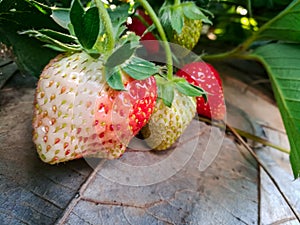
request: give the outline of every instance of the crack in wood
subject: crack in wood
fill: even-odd
[[[294,217],[290,217],[292,218],[285,218],[274,222],[270,225],[280,225],[286,223],[290,221],[296,221],[296,218]]]
[[[171,222],[166,219],[164,219],[152,213],[147,210],[146,211],[147,213],[158,220],[161,221],[166,224],[171,225],[176,225],[176,224]]]
[[[59,182],[58,182],[49,176],[48,176],[44,173],[42,174],[43,176],[44,177],[56,185],[60,186],[67,189],[74,191],[75,191],[78,189],[70,187]]]
[[[61,210],[65,209],[64,208],[58,205],[54,202],[53,201],[48,199],[44,196],[40,195],[39,194],[34,192],[35,191],[29,190],[29,192],[30,192],[41,199],[47,202]]]
[[[41,215],[42,215],[51,219],[56,218],[51,216],[50,216],[47,214],[46,214],[38,209],[37,209],[32,205],[26,202],[23,204],[23,205],[28,207],[32,209],[34,211]]]
[[[144,204],[145,205],[135,205],[121,202],[113,201],[104,201],[96,200],[91,198],[83,197],[85,196],[81,197],[81,200],[86,201],[92,203],[96,205],[104,205],[115,206],[130,207],[135,208],[144,209],[144,210],[151,207],[164,202],[167,202],[167,200],[160,199],[160,200]]]
[[[69,169],[74,172],[82,176],[86,176],[86,174],[81,172],[80,170],[76,170],[78,169],[71,167],[68,163],[67,165],[68,169]]]
[[[64,211],[61,218],[59,218],[56,222],[56,224],[61,225],[65,224],[65,222],[69,216],[72,212],[74,208],[81,199],[82,196],[84,191],[86,190],[88,186],[96,177],[97,171],[98,173],[99,168],[101,168],[106,161],[107,160],[102,160],[97,166],[92,173],[88,176],[86,180],[82,185],[79,191],[76,195],[78,195],[78,197],[71,200],[67,207]]]
[[[294,215],[298,222],[300,222],[300,217],[297,212],[297,211],[293,205],[289,200],[289,199],[286,195],[282,190],[279,184],[273,176],[268,169],[262,162],[255,152],[254,151],[243,139],[235,130],[235,129],[230,126],[227,124],[228,129],[230,129],[233,134],[238,140],[248,151],[255,160],[257,161],[259,168],[263,170],[271,181],[282,197],[287,205]]]

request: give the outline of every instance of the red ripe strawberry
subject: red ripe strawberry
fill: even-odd
[[[128,30],[133,32],[137,35],[142,37],[141,38],[140,40],[146,49],[148,53],[153,54],[158,53],[159,49],[159,42],[158,42],[156,37],[150,32],[144,33],[148,27],[152,25],[154,23],[153,22],[150,17],[145,11],[141,9],[137,9],[135,13],[132,17],[132,23],[128,23],[127,26]]]
[[[105,80],[103,62],[101,58],[95,59],[84,52],[79,53],[67,54],[60,55],[54,59],[46,66],[41,75],[38,84],[36,93],[33,126],[33,140],[36,146],[41,159],[46,162],[52,164],[86,156],[92,156],[111,159],[121,156],[124,152],[130,140],[147,122],[153,111],[157,98],[155,78],[151,77],[144,80],[135,80],[122,72],[122,81],[125,87],[126,91],[118,91],[111,88]]]
[[[212,119],[220,120],[225,118],[226,108],[225,106],[223,90],[222,86],[222,82],[218,73],[215,68],[211,65],[207,63],[203,62],[192,62],[194,63],[187,64],[176,73],[177,76],[185,78],[189,83],[193,84],[202,88],[208,93],[207,98],[207,103],[203,97],[197,97],[197,111],[199,115]]]

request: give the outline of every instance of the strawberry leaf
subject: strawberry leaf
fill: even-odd
[[[206,92],[201,88],[193,85],[189,83],[183,78],[184,79],[176,79],[175,82],[176,89],[183,94],[189,96],[193,97],[204,96],[205,99],[206,97]]]
[[[166,5],[166,2],[165,5],[161,7],[160,11],[159,12],[159,17],[161,21],[161,23],[166,33],[169,38],[172,36],[172,30],[171,20],[172,16],[171,13],[170,6]]]
[[[42,34],[50,37],[64,43],[72,43],[76,42],[77,38],[71,35],[70,35],[56,31],[48,29],[42,29],[38,31]]]
[[[82,23],[83,16],[85,13],[84,9],[80,1],[78,0],[73,0],[72,4],[71,5],[70,16],[70,20],[73,27],[75,33],[78,39],[80,40],[82,35],[83,35],[83,21]]]
[[[300,66],[299,62],[300,58],[300,44],[295,44],[277,43],[263,46],[258,48],[253,52],[253,56],[258,58],[263,64],[268,72],[274,93],[288,136],[291,148],[290,155],[290,160],[295,179],[300,177],[300,113],[300,96],[299,98],[300,82],[299,76]]]
[[[186,17],[193,20],[200,20],[205,23],[212,24],[212,23],[208,18],[194,2],[187,2],[182,4],[183,12]]]
[[[30,74],[38,77],[45,65],[53,58],[57,55],[57,52],[42,46],[43,44],[39,40],[23,35],[21,35],[17,32],[32,29],[39,30],[46,26],[51,29],[61,31],[62,29],[46,14],[32,5],[29,1],[19,0],[0,0],[0,42],[4,43],[8,46],[12,46],[14,55],[19,68],[23,73]],[[49,9],[49,15],[51,12]]]
[[[172,104],[174,97],[174,87],[170,85],[158,85],[158,97],[163,100],[164,104],[169,107],[173,106],[172,105]]]
[[[83,35],[84,33],[84,39],[80,40],[85,44],[83,46],[88,49],[91,49],[94,45],[97,40],[100,28],[100,25],[99,12],[97,8],[98,7],[94,7],[89,9],[88,10],[84,16],[83,18],[84,24],[84,30]]]
[[[120,67],[116,67],[112,68],[107,67],[106,66],[105,71],[106,80],[109,86],[115,90],[125,90],[125,88],[122,81],[122,72]]]
[[[113,68],[114,67],[123,63],[129,58],[133,55],[137,47],[138,46],[133,45],[133,46],[129,43],[125,43],[114,51],[107,60],[105,64],[105,66]]]
[[[60,41],[55,39],[47,34],[48,33],[46,32],[44,33],[40,31],[32,30],[28,30],[26,31],[18,33],[21,34],[26,34],[30,36],[32,36],[41,41],[47,43],[46,47],[50,47],[54,50],[61,51],[61,52],[70,51],[77,51],[81,50],[81,49],[79,45],[70,44],[66,44]],[[47,32],[52,34],[56,33],[56,36],[61,35],[57,32],[51,31],[53,32]]]
[[[172,29],[176,31],[177,33],[181,33],[183,28],[184,22],[183,12],[181,7],[171,7],[170,10],[170,16]]]
[[[68,30],[68,27],[71,22],[70,19],[70,9],[64,8],[58,8],[54,7],[53,9],[52,7],[52,12],[51,16],[54,21],[63,28]]]
[[[159,12],[159,16],[161,20],[161,22],[166,32],[168,37],[171,38],[174,30],[176,33],[180,34],[183,28],[184,22],[184,17],[186,17],[193,20],[200,20],[206,23],[211,24],[213,24],[203,12],[207,13],[205,14],[210,14],[208,10],[203,10],[197,6],[194,2],[186,2],[178,4],[171,5],[167,0],[164,5],[161,8]]]
[[[294,0],[288,7],[271,20],[263,25],[253,36],[252,39],[256,40],[261,39],[268,39],[281,40],[295,42],[300,42],[300,19],[299,15],[300,7],[300,1],[298,1]]]
[[[100,29],[100,24],[99,13],[97,7],[94,7],[90,8],[85,12],[84,8],[79,0],[74,0],[71,6],[70,15],[70,20],[76,36],[78,39],[83,48],[87,49],[91,49],[93,47],[97,40]]]
[[[126,30],[126,26],[124,26],[124,24],[126,21],[128,17],[128,12],[130,7],[129,4],[122,4],[113,9],[109,8],[108,11],[108,12],[110,16],[113,27],[115,39],[117,40],[124,32]]]
[[[157,85],[158,97],[158,98],[162,99],[163,103],[167,106],[171,108],[174,97],[174,87],[173,83],[166,80],[165,79],[165,78],[159,76],[155,76]]]
[[[133,56],[125,66],[121,68],[127,73],[127,74],[133,78],[138,80],[142,80],[147,78],[154,74],[158,73],[158,69],[155,65],[154,63],[148,61],[138,57],[134,56]]]

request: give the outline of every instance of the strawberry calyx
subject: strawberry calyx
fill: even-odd
[[[146,0],[139,0],[140,5],[147,11],[156,29],[159,34],[166,52],[166,60],[167,74],[159,74],[160,68],[153,63],[141,58],[136,55],[136,51],[140,46],[140,37],[133,32],[126,33],[126,21],[128,17],[131,5],[127,4],[122,4],[112,9],[109,4],[105,5],[101,0],[95,0],[89,6],[85,7],[81,4],[80,0],[73,0],[70,8],[61,8],[45,6],[40,3],[33,1],[32,2],[48,11],[53,20],[63,28],[66,32],[57,31],[46,29],[25,31],[21,34],[27,34],[47,43],[44,45],[60,52],[80,52],[85,51],[87,54],[96,59],[101,57],[104,62],[104,70],[106,81],[110,87],[116,90],[126,90],[122,81],[122,74],[124,72],[134,79],[138,80],[142,80],[156,74],[158,89],[158,97],[162,99],[167,106],[171,106],[174,94],[173,93],[175,88],[180,92],[189,96],[202,96],[206,93],[201,89],[173,76],[173,66],[172,55],[168,40],[163,27],[155,12]],[[180,8],[183,13],[196,5],[190,2],[185,2],[176,6],[175,8]]]
[[[168,1],[165,2],[161,8],[159,12],[159,16],[161,20],[161,22],[167,34],[169,40],[172,40],[174,32],[178,34],[181,34],[185,23],[185,20],[198,20],[203,22],[204,23],[212,24],[207,15],[212,16],[212,13],[197,6],[195,2],[191,1],[189,1],[181,3],[181,1],[180,0],[176,0],[173,4]]]
[[[85,8],[79,0],[73,0],[71,4],[70,8],[61,8],[45,6],[40,3],[33,1],[32,2],[35,7],[43,8],[51,13],[51,16],[56,23],[66,30],[66,32],[56,31],[47,29],[22,31],[21,34],[26,34],[34,37],[46,43],[45,46],[53,49],[59,52],[70,52],[72,53],[85,51],[87,54],[96,59],[100,57],[104,60],[104,71],[106,74],[106,80],[110,87],[117,90],[124,90],[124,86],[121,79],[121,75],[123,71],[136,80],[141,80],[146,79],[158,72],[158,67],[153,63],[138,57],[135,53],[137,48],[140,47],[139,42],[140,37],[132,33],[125,33],[126,28],[125,25],[129,12],[130,5],[126,4],[122,4],[115,8],[110,8],[109,4],[105,5],[101,0],[95,0]]]
[[[146,0],[139,0],[139,2],[142,6],[148,13],[154,24],[158,32],[163,43],[163,47],[165,48],[166,59],[167,75],[163,72],[158,73],[155,77],[158,90],[158,98],[162,99],[163,102],[166,106],[171,107],[173,102],[174,96],[174,90],[176,89],[183,94],[189,96],[193,97],[200,96],[204,96],[206,99],[206,94],[204,90],[198,87],[187,82],[186,80],[173,76],[173,62],[171,49],[166,35],[165,30],[161,22],[151,6]]]
[[[201,87],[194,85],[190,83],[185,79],[180,77],[175,76],[171,79],[173,80],[168,80],[165,76],[161,76],[157,75],[154,77],[156,78],[156,82],[158,89],[158,98],[161,99],[166,106],[171,107],[174,97],[174,91],[175,89],[184,95],[192,97],[197,97],[201,96],[205,99],[207,99],[206,94],[207,94]]]

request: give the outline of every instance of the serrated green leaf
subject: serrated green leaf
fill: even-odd
[[[84,39],[81,40],[82,43],[84,43],[83,46],[84,47],[88,49],[91,49],[94,45],[97,40],[97,39],[99,32],[100,26],[100,22],[99,13],[97,7],[92,7],[94,8],[89,8],[83,17],[83,22],[84,30],[83,28]]]
[[[72,44],[68,44],[60,42],[60,41],[53,38],[39,31],[35,30],[28,30],[26,31],[18,33],[21,34],[26,34],[30,36],[34,37],[39,40],[45,43],[46,43],[50,44],[50,46],[57,46],[57,49],[60,49],[66,51],[80,51],[81,49],[79,45]],[[52,49],[54,49],[53,47]]]
[[[43,46],[46,48],[48,48],[58,52],[66,52],[66,49],[64,48],[62,48],[56,45],[50,44],[44,44]]]
[[[129,48],[135,48],[139,47],[140,44],[139,39],[140,41],[140,36],[137,35],[133,32],[128,32],[127,34],[122,36],[118,41],[118,43],[120,46],[126,44],[126,42],[129,46]]]
[[[85,13],[84,9],[80,1],[81,0],[73,0],[72,4],[71,5],[70,15],[70,20],[75,34],[79,41],[80,42],[84,35],[83,32],[83,17]]]
[[[183,24],[184,26],[184,21],[183,12],[181,7],[173,7],[169,9],[171,14],[170,16],[172,29],[176,31],[176,32],[180,34],[182,32]]]
[[[157,73],[158,73],[158,69],[155,65],[154,63],[148,61],[138,57],[135,56],[131,58],[130,59],[122,68],[129,76],[133,78],[138,80],[142,80],[147,78]]]
[[[71,35],[70,35],[56,31],[48,29],[43,29],[39,30],[40,33],[57,40],[63,43],[67,43],[76,42],[77,38]]]
[[[109,86],[115,90],[125,90],[124,83],[123,85],[122,78],[122,72],[120,67],[116,67],[112,68],[107,67],[106,66],[105,71],[106,80]]]
[[[145,34],[153,32],[156,28],[155,24],[151,24],[151,25],[147,27],[147,28],[143,33],[141,36],[144,36]],[[157,39],[159,39],[158,37]]]
[[[168,107],[171,107],[174,97],[174,86],[172,82],[170,82],[159,76],[155,76],[156,79],[158,98],[162,99],[163,103]]]
[[[183,12],[186,17],[193,20],[200,20],[205,23],[212,24],[212,23],[208,18],[194,2],[188,2],[183,4],[182,3]]]
[[[123,5],[118,5],[117,7],[113,9],[109,8],[108,11],[109,14],[112,22],[115,26],[116,25],[120,22],[125,22],[127,20],[128,16],[128,12],[130,7],[129,4],[121,4]]]
[[[70,20],[76,36],[81,45],[86,49],[90,49],[93,47],[97,40],[100,29],[100,22],[99,13],[97,7],[94,7],[90,8],[85,12],[84,8],[79,0],[74,0],[72,3],[70,13]]]
[[[36,39],[23,35],[18,34],[18,31],[22,31],[30,29],[40,29],[46,27],[55,30],[62,31],[61,27],[56,24],[50,17],[31,5],[29,2],[22,0],[2,0],[0,6],[0,41],[4,42],[8,46],[12,46],[14,55],[19,68],[23,73],[30,74],[38,77],[45,66],[49,61],[57,55],[57,53],[51,49],[43,47],[43,43]]]
[[[202,96],[206,96],[206,92],[202,89],[199,87],[192,85],[189,83],[184,79],[179,79],[175,81],[175,85],[177,90],[183,94],[188,96],[195,97]]]
[[[126,29],[126,25],[125,27],[124,24],[126,21],[128,17],[128,12],[130,9],[130,5],[128,4],[120,4],[122,5],[118,5],[115,9],[108,8],[108,12],[110,16],[113,27],[114,36],[116,40],[123,34]]]
[[[107,60],[105,64],[105,66],[113,68],[114,67],[123,63],[128,59],[134,54],[136,48],[131,48],[131,45],[126,43],[125,44],[116,49],[110,56]]]
[[[70,18],[70,9],[68,8],[59,8],[53,7],[51,16],[54,21],[59,25],[65,29],[66,29],[70,28],[67,26],[71,23]]]
[[[29,3],[41,12],[41,13],[46,14],[50,13],[51,12],[51,8],[49,6],[45,5],[40,2],[33,0],[27,0],[28,4]]]
[[[299,73],[300,69],[300,44],[290,44],[278,43],[276,44],[271,44],[260,47],[255,50],[252,55],[260,60],[268,71],[274,93],[288,136],[291,148],[290,155],[290,160],[295,179],[300,177],[300,100],[300,77]]]
[[[300,1],[298,0],[294,0],[287,8],[280,13],[274,18],[262,26],[256,34],[255,32],[254,38],[255,40],[262,39],[266,39],[281,40],[295,42],[300,42],[300,18],[299,14],[300,10]]]
[[[170,6],[164,6],[160,9],[159,13],[159,17],[162,25],[165,31],[167,36],[170,38],[172,37],[172,32],[171,17]]]

